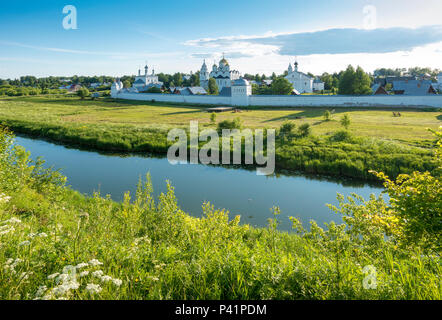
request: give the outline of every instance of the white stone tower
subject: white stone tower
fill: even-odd
[[[200,86],[206,89],[208,89],[209,78],[209,74],[207,66],[205,60],[204,61],[200,71]]]
[[[231,99],[232,105],[237,106],[245,106],[249,105],[249,96],[252,95],[252,88],[250,84],[246,79],[240,78],[241,79],[234,80],[232,84],[231,91]]]

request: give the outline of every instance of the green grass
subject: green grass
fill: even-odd
[[[64,186],[65,179],[55,172],[45,169],[29,160],[29,156],[19,147],[10,149],[10,139],[0,132],[0,299],[218,299],[441,299],[440,274],[440,256],[423,255],[419,248],[408,250],[399,248],[371,224],[363,226],[370,231],[367,241],[362,229],[352,230],[348,225],[345,233],[341,226],[330,225],[328,229],[322,230],[313,224],[311,232],[285,233],[277,231],[278,208],[273,208],[274,216],[268,228],[258,229],[239,224],[239,218],[229,219],[227,212],[216,210],[208,203],[203,205],[204,218],[192,218],[178,208],[172,186],[156,200],[152,196],[152,188],[148,178],[133,195],[126,194],[123,203],[114,202],[97,194],[93,197],[86,197]],[[384,205],[380,199],[373,199],[369,202],[346,206],[347,213],[371,214],[368,209]],[[372,289],[364,288],[364,268],[367,264],[376,267],[377,287]],[[346,240],[352,234],[355,240],[350,242]]]
[[[369,169],[384,171],[392,177],[415,170],[433,170],[435,166],[430,148],[433,144],[433,140],[427,128],[437,129],[440,124],[441,113],[434,110],[428,111],[423,110],[336,108],[331,121],[324,121],[322,116],[325,110],[320,108],[271,109],[250,108],[238,113],[229,112],[217,114],[217,122],[240,118],[244,126],[250,128],[277,128],[286,120],[292,120],[298,127],[302,124],[309,123],[313,129],[313,136],[301,139],[297,138],[290,141],[278,142],[276,167],[287,169],[322,174],[353,177],[365,179],[375,179],[368,173]],[[0,124],[6,125],[16,132],[28,134],[82,147],[109,151],[165,153],[169,145],[166,139],[168,129],[178,127],[187,128],[192,120],[198,120],[201,127],[212,127],[209,115],[201,105],[197,107],[133,101],[116,101],[112,99],[92,101],[69,97],[44,97],[5,98],[0,99]],[[350,137],[337,142],[334,138],[341,129],[339,119],[344,113],[351,116]],[[392,110],[401,111],[403,117],[392,117]]]

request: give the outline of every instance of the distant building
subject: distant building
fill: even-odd
[[[240,73],[236,70],[230,70],[230,66],[227,60],[223,57],[219,62],[218,67],[215,62],[213,66],[212,65],[212,70],[209,74],[205,59],[200,71],[200,86],[208,90],[209,78],[214,78],[217,84],[219,91],[220,91],[225,87],[232,87],[232,82],[240,78]]]
[[[379,77],[375,78],[374,82],[375,84],[379,84],[384,87],[388,86],[386,85],[389,84],[393,84],[393,82],[398,81],[404,81],[417,80],[419,79],[415,76],[387,76],[385,77]]]
[[[379,84],[374,84],[371,89],[372,89],[373,95],[388,95],[388,91],[385,88],[385,87]]]
[[[325,89],[325,83],[320,80],[319,78],[315,78],[313,82],[313,91],[317,91],[315,92],[321,91]]]
[[[403,81],[393,81],[393,89],[394,94],[399,95],[407,95],[420,96],[433,94],[437,94],[437,92],[433,86],[431,80],[407,80]]]
[[[171,93],[175,94],[186,95],[207,95],[207,91],[202,87],[172,87],[171,89],[170,87]]]
[[[118,93],[122,92],[124,86],[120,79],[118,77],[115,82],[112,84],[111,89],[111,95],[112,97],[116,97]]]
[[[77,84],[73,84],[71,85],[66,89],[70,92],[77,92],[81,87],[81,86]]]
[[[437,77],[437,82],[436,86],[438,90],[442,92],[442,71]]]
[[[108,83],[91,83],[90,86],[90,88],[95,89],[101,86],[110,86],[110,84]]]
[[[304,73],[298,71],[298,62],[295,62],[294,66],[294,70],[291,64],[289,64],[287,77],[285,77],[293,86],[298,92],[303,93],[312,93],[313,91],[313,84],[314,78]]]
[[[155,75],[155,73],[154,69],[152,69],[152,73],[148,75],[148,66],[146,65],[144,69],[145,69],[145,74],[143,75],[141,74],[141,70],[138,70],[138,76],[135,77],[135,80],[132,87],[138,90],[139,92],[148,90],[153,85],[160,88],[163,86],[163,82],[158,81],[158,76]]]

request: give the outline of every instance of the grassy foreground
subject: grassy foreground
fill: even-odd
[[[440,278],[441,270],[439,255],[424,253],[418,245],[402,249],[395,240],[384,238],[384,231],[376,222],[386,205],[382,198],[364,201],[356,196],[346,202],[340,197],[341,207],[333,209],[346,217],[347,225],[330,225],[324,230],[313,223],[310,231],[303,230],[297,220],[293,219],[295,232],[290,234],[277,231],[279,209],[275,207],[268,228],[258,230],[239,223],[239,217],[229,220],[227,212],[214,210],[209,203],[203,204],[204,218],[192,218],[179,209],[171,185],[167,193],[154,200],[149,178],[141,185],[135,195],[126,194],[123,204],[114,202],[97,194],[93,197],[86,197],[64,186],[65,178],[56,172],[42,168],[41,162],[33,163],[22,147],[12,147],[10,136],[0,130],[0,299],[442,299]]]
[[[436,169],[430,148],[435,144],[427,128],[435,129],[440,125],[441,113],[436,111],[408,110],[393,109],[401,112],[402,117],[393,117],[391,110],[338,108],[330,121],[323,121],[324,108],[299,108],[294,109],[251,109],[238,113],[222,113],[217,115],[217,121],[229,120],[239,117],[246,128],[279,128],[284,121],[291,120],[298,126],[307,122],[313,129],[313,135],[302,138],[298,137],[282,141],[277,139],[276,166],[283,169],[296,170],[312,173],[368,179],[376,178],[367,172],[371,169],[384,172],[393,178],[402,173],[410,173],[414,170],[423,171]],[[80,100],[76,97],[61,96],[57,97],[38,97],[0,98],[0,123],[7,126],[17,133],[24,133],[82,147],[108,151],[165,153],[170,145],[166,138],[169,129],[177,127],[188,128],[190,120],[198,120],[201,128],[211,127],[210,118],[204,107],[176,106],[148,102],[101,100]],[[343,134],[338,120],[344,114],[350,114],[352,124],[348,134]]]

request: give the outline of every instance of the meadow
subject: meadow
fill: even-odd
[[[441,190],[439,180],[424,174],[415,179],[402,177],[413,184],[406,189],[415,196],[406,199],[406,204],[416,206],[408,213],[435,213],[422,221],[428,227],[423,235],[415,234],[416,228],[412,224],[401,227],[401,222],[408,223],[413,219],[400,219],[407,206],[389,206],[382,197],[363,200],[355,194],[346,199],[339,197],[340,207],[331,207],[331,214],[342,214],[345,224],[332,224],[323,229],[312,221],[310,230],[303,229],[299,221],[293,218],[293,233],[278,232],[279,207],[270,208],[268,228],[256,229],[239,223],[239,217],[232,217],[224,210],[215,210],[209,202],[203,204],[204,217],[192,218],[178,207],[173,188],[170,184],[167,192],[154,199],[149,176],[140,182],[136,194],[127,193],[122,204],[97,194],[89,198],[64,186],[66,179],[57,172],[44,168],[42,160],[32,161],[28,152],[21,147],[13,145],[13,136],[1,128],[0,133],[0,299],[60,299],[259,299],[441,299],[440,237],[440,212]],[[387,188],[393,203],[401,204],[402,190],[395,193],[393,188]]]
[[[433,171],[435,167],[431,149],[434,145],[434,140],[427,128],[437,129],[441,121],[441,114],[438,110],[366,109],[335,108],[330,120],[326,122],[323,116],[326,109],[318,108],[272,109],[253,108],[245,109],[240,112],[227,112],[217,114],[215,123],[211,123],[210,116],[204,106],[188,106],[132,101],[117,101],[113,99],[81,100],[77,97],[61,96],[12,97],[0,99],[0,123],[8,127],[15,132],[52,140],[80,147],[107,151],[130,152],[146,152],[165,153],[170,145],[166,138],[168,130],[172,128],[188,128],[190,121],[198,121],[201,128],[216,127],[220,122],[239,118],[244,128],[255,128],[278,129],[288,120],[298,127],[309,123],[312,134],[301,137],[293,135],[288,139],[277,139],[276,166],[279,168],[313,173],[374,180],[374,176],[368,173],[370,169],[382,171],[393,177],[401,173],[410,173],[414,170],[425,171]],[[351,122],[349,129],[343,134],[339,119],[346,114],[350,116]],[[393,111],[401,113],[401,117],[393,117]]]

